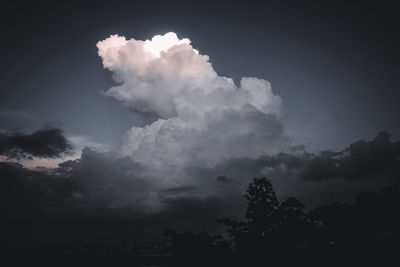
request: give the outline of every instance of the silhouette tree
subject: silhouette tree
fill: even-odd
[[[290,197],[285,201],[281,203],[280,208],[283,215],[282,222],[280,228],[281,240],[284,240],[285,244],[291,248],[289,249],[295,249],[295,246],[299,247],[300,246],[305,245],[304,243],[307,238],[311,233],[313,227],[308,217],[304,211],[305,207],[300,201],[293,197]]]
[[[245,221],[234,221],[229,219],[219,220],[223,223],[228,226],[228,233],[234,244],[234,248],[239,259],[246,260],[241,264],[248,264],[250,260],[258,261],[267,251],[272,257],[279,246],[279,229],[282,219],[282,214],[279,202],[274,191],[271,183],[264,177],[254,178],[249,185],[246,193],[244,196],[247,201],[247,209],[245,213]]]
[[[228,226],[227,231],[235,246],[238,257],[242,259],[258,261],[267,254],[270,262],[274,261],[279,262],[285,261],[284,254],[290,253],[296,246],[300,247],[303,243],[305,239],[305,235],[311,231],[311,226],[310,221],[304,212],[305,206],[299,201],[292,197],[281,203],[280,204],[272,185],[268,179],[264,177],[254,178],[249,185],[246,193],[244,196],[247,201],[247,209],[245,213],[245,221],[238,222],[228,219],[219,221]]]
[[[245,212],[243,221],[224,219],[219,221],[226,225],[230,240],[226,241],[219,237],[212,237],[204,232],[198,234],[170,232],[171,242],[170,253],[176,260],[173,266],[258,266],[260,262],[271,265],[286,266],[297,264],[312,266],[387,266],[389,262],[398,262],[398,256],[400,235],[398,210],[400,201],[400,183],[389,187],[377,193],[371,192],[362,193],[356,199],[355,204],[349,205],[334,203],[318,207],[306,213],[304,205],[295,198],[291,197],[280,203],[270,182],[264,177],[255,178],[248,186],[247,192],[244,196],[247,202],[247,208]]]
[[[272,185],[264,176],[260,178],[254,178],[253,182],[248,185],[247,193],[244,197],[246,198],[248,206],[246,212],[245,216],[249,223],[255,223],[271,221],[271,217],[276,216],[279,209],[279,203]]]

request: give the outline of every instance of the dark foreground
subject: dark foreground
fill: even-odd
[[[355,204],[345,205],[335,203],[319,207],[306,213],[302,204],[294,198],[279,202],[269,181],[264,178],[256,178],[249,186],[245,196],[248,206],[244,221],[239,222],[224,218],[218,222],[227,225],[228,238],[212,236],[205,232],[198,233],[165,231],[166,241],[147,247],[135,247],[128,245],[113,245],[54,247],[46,248],[12,247],[2,246],[2,261],[7,262],[6,266],[203,266],[265,266],[269,265],[284,266],[399,266],[400,250],[400,183],[390,186],[379,192],[365,192],[356,197]]]

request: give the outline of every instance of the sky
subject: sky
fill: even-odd
[[[0,19],[2,30],[2,62],[0,98],[0,170],[2,181],[3,208],[9,213],[9,224],[30,222],[40,229],[32,239],[54,241],[52,231],[64,233],[60,240],[103,240],[107,238],[149,240],[171,225],[181,229],[219,229],[215,222],[216,216],[240,217],[244,202],[241,196],[253,176],[269,176],[281,200],[293,195],[310,207],[333,201],[349,201],[362,191],[377,190],[397,181],[400,150],[398,62],[400,58],[397,7],[395,1],[364,3],[360,1],[274,1],[234,3],[228,2],[164,2],[159,1],[100,3],[39,3],[7,3]],[[93,221],[101,221],[97,229],[81,235]],[[47,229],[55,221],[56,228]]]
[[[113,84],[110,73],[103,69],[97,54],[96,43],[113,34],[145,40],[155,35],[172,31],[191,40],[195,48],[210,56],[214,69],[222,76],[232,77],[237,82],[244,76],[253,76],[268,80],[276,94],[282,97],[286,133],[298,143],[309,146],[309,150],[340,149],[356,139],[371,138],[381,130],[387,130],[398,138],[399,130],[396,116],[399,112],[398,49],[398,20],[394,2],[370,3],[340,1],[320,3],[316,1],[268,1],[264,4],[241,4],[204,2],[200,5],[191,3],[129,2],[111,5],[99,2],[94,5],[78,3],[57,4],[40,2],[36,4],[19,2],[6,4],[2,18],[3,50],[1,79],[3,83],[0,100],[2,127],[28,127],[33,130],[45,124],[61,123],[67,133],[86,136],[94,141],[114,145],[119,144],[121,135],[134,124],[141,126],[155,119],[129,112],[118,104],[103,97],[100,92],[105,90]],[[19,112],[29,112],[35,118],[8,118],[3,114],[8,110]]]

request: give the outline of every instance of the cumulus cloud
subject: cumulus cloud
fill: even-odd
[[[174,32],[163,35],[157,35],[150,40],[142,41],[113,35],[97,44],[99,55],[102,59],[104,67],[112,72],[117,85],[105,91],[105,95],[116,99],[132,110],[140,112],[149,112],[157,115],[160,119],[145,127],[133,127],[124,137],[120,152],[126,156],[132,156],[138,161],[158,166],[175,165],[184,166],[193,162],[212,165],[234,156],[258,157],[263,154],[273,154],[290,149],[290,140],[284,136],[280,115],[281,98],[273,93],[269,82],[258,78],[242,78],[240,86],[236,86],[231,78],[219,76],[213,68],[207,55],[203,55],[191,46],[189,38],[179,39]]]

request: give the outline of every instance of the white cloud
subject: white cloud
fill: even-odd
[[[258,78],[242,78],[238,88],[231,78],[218,76],[209,61],[209,56],[201,54],[191,46],[189,38],[179,39],[174,32],[163,35],[157,35],[150,40],[142,41],[113,35],[97,44],[99,55],[102,59],[104,67],[112,72],[117,85],[108,89],[105,95],[116,99],[132,110],[140,112],[150,112],[159,116],[159,120],[144,127],[133,127],[124,137],[120,151],[124,155],[132,156],[136,161],[162,167],[172,165],[185,166],[194,162],[210,165],[214,165],[230,157],[257,157],[263,154],[273,154],[287,151],[291,145],[290,140],[284,136],[280,115],[281,98],[273,93],[269,82]]]

